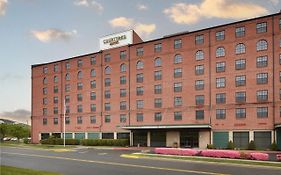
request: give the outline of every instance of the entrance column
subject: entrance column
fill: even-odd
[[[133,146],[133,132],[130,131],[130,146]]]
[[[151,146],[150,141],[152,140],[150,138],[151,134],[149,130],[147,133],[147,146],[150,147]]]

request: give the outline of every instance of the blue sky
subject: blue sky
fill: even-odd
[[[31,106],[31,65],[34,64],[63,59],[74,56],[88,53],[98,51],[98,39],[105,35],[128,29],[135,29],[144,40],[148,40],[161,37],[165,35],[185,31],[190,31],[249,18],[275,13],[281,9],[281,2],[277,0],[177,0],[171,1],[167,0],[110,0],[0,0],[0,57],[1,61],[0,68],[0,117],[17,117],[28,116]]]

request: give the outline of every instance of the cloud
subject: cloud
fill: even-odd
[[[274,4],[272,5],[277,5],[279,2],[279,0],[269,0]]]
[[[8,119],[19,122],[23,123],[27,123],[27,120],[30,125],[31,121],[31,112],[27,110],[22,109],[18,109],[14,111],[5,111],[1,113],[0,114],[0,118],[4,119]]]
[[[35,30],[31,31],[32,36],[39,40],[39,41],[47,43],[48,42],[55,40],[66,40],[64,41],[71,39],[75,34],[76,36],[77,32],[78,31],[74,30],[70,32],[63,31],[59,29],[58,29],[53,28],[49,29],[41,31]]]
[[[147,10],[148,8],[146,5],[142,4],[138,4],[137,7],[138,10],[143,11]]]
[[[120,27],[118,28],[130,29],[134,29],[139,35],[143,37],[147,37],[153,32],[156,30],[156,25],[154,24],[146,24],[138,22],[131,18],[122,17],[118,17],[109,21],[109,23],[113,28]]]
[[[6,9],[8,2],[7,0],[0,0],[0,16],[1,16],[5,15]]]
[[[166,15],[176,23],[181,24],[191,24],[196,23],[203,17],[208,18],[212,18],[217,17],[215,18],[236,19],[240,19],[253,17],[265,14],[268,12],[264,7],[251,3],[247,3],[237,2],[229,0],[205,0],[200,4],[196,4],[180,3],[175,4],[171,7],[163,10]]]
[[[102,12],[104,8],[103,7],[101,4],[93,0],[92,1],[88,0],[76,0],[74,3],[74,5],[88,7],[95,9],[97,12]]]

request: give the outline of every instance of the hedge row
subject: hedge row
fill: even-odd
[[[42,144],[59,145],[63,145],[63,139],[59,138],[50,138],[42,140],[39,142]],[[80,140],[78,139],[65,139],[65,144],[68,145],[78,145],[80,144]]]
[[[79,144],[86,146],[128,146],[129,144],[129,140],[127,139],[81,139],[83,140],[75,139],[65,139],[65,144],[68,145],[81,145]],[[63,145],[63,139],[59,138],[50,138],[42,140],[39,142],[42,144],[59,145]]]

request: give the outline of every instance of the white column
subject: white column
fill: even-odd
[[[41,139],[41,133],[38,134],[39,142]]]
[[[252,139],[254,142],[254,131],[250,130],[249,133],[249,143]]]
[[[150,147],[151,146],[150,139],[151,141],[150,137],[150,133],[151,134],[149,130],[147,133],[147,146]]]
[[[229,131],[229,141],[232,141],[233,143],[233,131]]]
[[[49,133],[49,137],[53,136],[52,135],[52,133]]]
[[[213,131],[211,129],[210,134],[210,141],[211,143],[209,144],[213,144]]]
[[[117,132],[114,132],[114,139],[117,139]]]
[[[133,132],[130,132],[130,146],[133,146]]]
[[[72,139],[75,139],[75,133],[72,133]]]
[[[88,139],[88,132],[85,132],[85,139]]]

